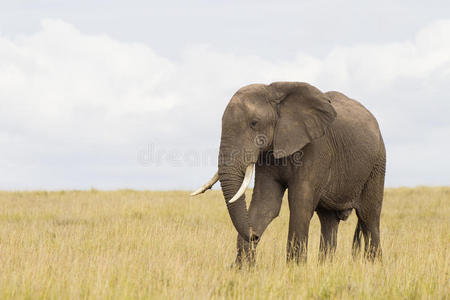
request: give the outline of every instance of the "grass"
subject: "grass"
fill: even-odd
[[[0,299],[59,299],[220,298],[350,299],[450,299],[450,187],[432,188],[420,187],[391,189],[386,190],[381,224],[383,263],[368,263],[361,259],[353,260],[351,256],[351,243],[356,220],[355,214],[340,225],[337,254],[333,262],[317,263],[320,227],[317,216],[313,217],[310,229],[308,261],[306,265],[285,265],[285,254],[288,220],[288,209],[285,200],[280,215],[267,229],[258,248],[257,265],[254,269],[238,271],[229,268],[235,256],[236,233],[227,214],[223,199],[219,191],[211,191],[196,198],[189,198],[187,192],[141,192],[126,190],[108,192],[98,191],[24,192],[0,192]]]

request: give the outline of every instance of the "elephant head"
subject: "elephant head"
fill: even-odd
[[[247,241],[259,240],[258,233],[254,232],[249,222],[244,193],[251,179],[254,164],[258,161],[259,155],[265,151],[272,152],[276,159],[288,156],[301,149],[314,140],[323,136],[327,127],[336,118],[336,113],[326,95],[316,88],[306,83],[292,82],[275,82],[269,85],[254,84],[243,87],[234,94],[225,110],[222,119],[222,129],[219,156],[218,171],[212,179],[192,195],[204,192],[219,180],[232,222],[239,234]]]

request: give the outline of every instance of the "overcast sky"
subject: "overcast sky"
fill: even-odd
[[[309,82],[323,91],[336,90],[362,102],[378,119],[385,139],[388,156],[386,184],[390,186],[450,185],[450,1],[375,1],[369,5],[361,1],[172,1],[67,1],[0,1],[0,189],[111,189],[126,188],[149,189],[193,189],[204,183],[216,170],[221,116],[232,94],[243,85],[284,80]]]

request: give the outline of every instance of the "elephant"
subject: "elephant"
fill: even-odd
[[[338,227],[341,220],[346,220],[354,209],[358,219],[353,239],[352,253],[355,257],[360,251],[361,239],[364,235],[364,256],[370,260],[381,257],[380,234],[380,219],[384,189],[386,154],[384,142],[376,118],[361,104],[337,91],[323,92],[308,83],[298,82],[274,82],[270,84],[250,84],[239,89],[232,97],[223,113],[218,165],[218,170],[212,179],[191,195],[203,193],[219,180],[232,223],[237,231],[237,254],[235,264],[241,266],[244,261],[254,264],[256,247],[269,223],[279,215],[283,195],[288,189],[289,225],[286,262],[304,263],[307,259],[309,225],[315,211],[320,221],[321,229],[319,259],[332,258],[336,248]],[[250,182],[254,167],[256,173],[251,202],[247,211],[244,193]]]

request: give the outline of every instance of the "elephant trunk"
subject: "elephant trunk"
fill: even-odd
[[[219,166],[219,178],[222,190],[227,206],[230,217],[234,226],[243,239],[247,241],[257,241],[259,237],[254,234],[250,224],[245,200],[245,194],[243,194],[239,197],[234,202],[230,202],[239,190],[242,189],[242,185],[244,178],[244,173],[242,170],[231,167]]]

